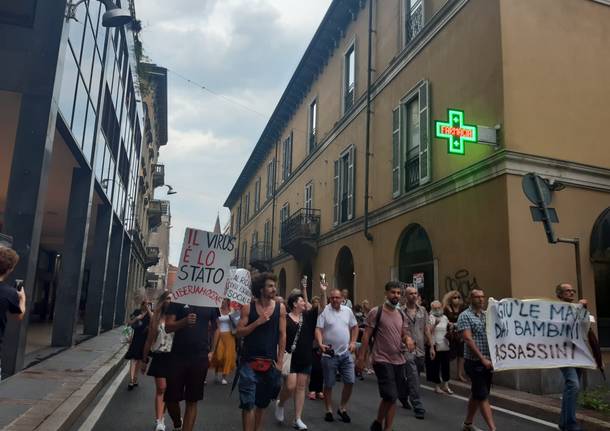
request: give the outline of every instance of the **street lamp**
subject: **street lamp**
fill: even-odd
[[[119,27],[127,24],[131,22],[133,18],[129,10],[120,8],[115,4],[113,0],[97,0],[104,4],[106,11],[102,18],[102,25],[105,27]],[[72,19],[76,20],[76,8],[87,0],[80,0],[75,3],[71,2],[67,5],[66,18],[67,20]]]
[[[166,185],[164,186],[168,188],[167,195],[170,195],[177,194],[177,193],[173,188],[171,185],[165,184]]]

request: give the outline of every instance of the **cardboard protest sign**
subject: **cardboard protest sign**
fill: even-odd
[[[521,369],[543,369],[569,366],[573,367],[596,368],[595,360],[588,345],[588,333],[590,326],[590,315],[582,305],[548,300],[521,300],[509,298],[499,301],[490,299],[487,314],[487,335],[494,371]]]
[[[248,270],[240,268],[241,269],[235,269],[231,271],[231,275],[228,279],[226,285],[226,298],[230,300],[232,308],[236,308],[233,304],[245,305],[250,303],[251,299],[251,278],[250,273]]]
[[[176,280],[173,290],[174,302],[191,305],[217,307],[221,304],[225,294],[226,284],[229,274],[230,263],[235,245],[235,238],[227,235],[187,228],[185,234]]]

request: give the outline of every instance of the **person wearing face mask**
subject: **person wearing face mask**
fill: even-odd
[[[376,418],[370,426],[371,431],[391,430],[396,410],[396,399],[407,397],[406,360],[404,353],[407,349],[412,352],[415,350],[415,345],[409,334],[405,316],[400,307],[401,286],[399,282],[391,281],[385,284],[386,301],[383,305],[372,309],[367,316],[366,325],[356,366],[359,371],[363,370],[366,364],[367,353],[370,349],[373,368],[378,380],[379,393],[382,399],[379,406]]]
[[[436,300],[431,303],[431,312],[429,317],[433,340],[436,353],[434,359],[430,358],[426,368],[427,380],[435,384],[435,392],[439,394],[447,393],[452,395],[453,391],[450,388],[448,383],[450,379],[450,348],[449,341],[447,337],[449,322],[448,317],[444,315],[442,303]]]

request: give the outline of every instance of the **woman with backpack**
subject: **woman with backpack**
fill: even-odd
[[[228,385],[227,377],[236,368],[236,343],[235,336],[236,324],[234,321],[229,299],[224,299],[221,305],[220,312],[220,316],[218,320],[219,324],[219,330],[220,334],[217,347],[214,350],[214,354],[211,363],[211,368],[215,370],[216,374],[216,382],[224,385]]]

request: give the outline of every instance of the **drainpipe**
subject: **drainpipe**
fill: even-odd
[[[374,31],[373,28],[373,0],[369,0],[368,40],[368,55],[367,78],[367,91],[366,114],[366,136],[365,159],[365,180],[364,213],[364,236],[369,241],[373,241],[373,237],[368,229],[369,225],[369,185],[370,163],[370,139],[371,117],[371,91],[372,69],[372,36]]]

